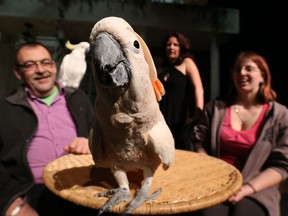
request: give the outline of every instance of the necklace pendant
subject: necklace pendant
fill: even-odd
[[[234,107],[234,111],[237,113],[239,113],[239,109],[236,107]]]

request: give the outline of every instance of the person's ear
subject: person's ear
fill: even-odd
[[[19,71],[15,68],[14,68],[13,72],[14,70],[14,74],[18,80],[22,80],[22,77]]]
[[[263,78],[262,82],[264,83],[266,78],[265,73],[262,71],[261,70],[262,80]]]

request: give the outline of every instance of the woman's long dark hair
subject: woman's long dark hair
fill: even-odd
[[[188,38],[181,33],[177,32],[173,32],[166,36],[163,43],[163,49],[164,53],[163,54],[164,58],[163,58],[164,60],[162,64],[162,68],[163,67],[170,65],[171,65],[171,63],[167,57],[166,53],[167,41],[168,41],[170,37],[174,37],[178,40],[180,47],[180,53],[179,58],[172,64],[175,65],[180,65],[186,57],[189,57],[193,59],[191,52],[190,48],[191,50],[190,44]]]
[[[231,80],[228,93],[228,99],[231,103],[235,99],[237,95],[237,91],[233,81],[232,80],[233,73],[241,67],[243,62],[248,59],[254,62],[259,68],[264,79],[264,81],[261,85],[259,89],[257,100],[262,103],[267,103],[267,102],[276,100],[277,96],[276,92],[272,89],[271,84],[271,74],[269,69],[268,64],[264,58],[260,55],[254,52],[250,51],[246,51],[238,54],[236,58],[230,72],[230,76]]]

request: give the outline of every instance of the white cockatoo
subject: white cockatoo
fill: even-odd
[[[65,45],[68,49],[72,50],[69,54],[65,55],[60,65],[60,68],[57,80],[62,84],[69,87],[78,88],[85,74],[87,67],[86,59],[86,55],[89,51],[90,44],[89,43],[84,41],[74,45],[72,45],[68,40]]]
[[[110,168],[120,188],[115,188],[96,195],[100,197],[112,195],[99,212],[100,215],[119,203],[130,200],[131,196],[128,179],[126,173],[132,170],[143,170],[143,184],[133,199],[131,200],[126,208],[125,213],[131,212],[147,200],[155,199],[161,193],[161,188],[149,196],[148,192],[151,186],[154,174],[158,166],[162,164],[164,169],[168,169],[174,158],[174,140],[170,131],[159,108],[158,101],[164,93],[164,88],[157,78],[157,74],[153,59],[147,46],[143,40],[124,19],[117,17],[106,17],[96,23],[92,29],[90,36],[90,46],[92,66],[97,94],[95,106],[96,118],[95,124],[90,132],[89,144],[96,167]]]

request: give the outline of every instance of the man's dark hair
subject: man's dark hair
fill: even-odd
[[[19,45],[16,49],[16,55],[14,65],[17,66],[18,64],[17,55],[20,49],[22,49],[24,47],[34,47],[41,46],[47,50],[51,57],[52,55],[52,54],[48,47],[42,43],[37,41],[30,41],[23,43]]]

